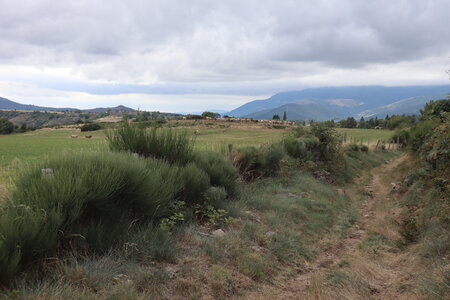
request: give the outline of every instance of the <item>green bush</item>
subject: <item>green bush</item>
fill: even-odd
[[[358,145],[356,144],[351,144],[347,146],[346,149],[348,151],[354,152],[358,152],[360,149]]]
[[[291,136],[286,141],[286,150],[288,154],[295,158],[306,160],[319,161],[335,161],[341,158],[339,148],[340,140],[335,129],[323,123],[316,123],[311,126],[309,130],[302,126],[296,127],[292,132]]]
[[[199,168],[193,163],[190,163],[181,169],[180,175],[180,179],[182,183],[183,187],[181,193],[181,199],[190,205],[199,204],[203,204],[205,199],[204,195],[210,186],[210,180],[208,174],[203,171]]]
[[[83,132],[88,131],[94,131],[98,130],[102,128],[100,124],[92,123],[88,123],[81,126],[80,130]]]
[[[419,123],[414,127],[411,130],[409,135],[410,137],[410,141],[409,143],[412,151],[417,152],[421,146],[424,142],[426,140],[432,135],[434,126],[433,124],[434,122],[430,120],[431,121],[424,121]]]
[[[170,215],[172,204],[182,189],[178,167],[173,167],[164,162],[147,159],[139,159],[127,154],[111,153],[70,153],[24,169],[15,182],[16,187],[9,199],[2,204],[0,212],[0,264],[2,271],[1,279],[6,280],[28,262],[69,245],[79,245],[95,250],[104,250],[113,245],[133,222],[146,220],[151,221]],[[43,175],[42,168],[52,168],[53,174]],[[208,189],[207,184],[202,190]]]
[[[0,134],[9,134],[13,132],[14,130],[14,126],[12,122],[11,122],[6,118],[0,118]]]
[[[314,150],[318,149],[320,143],[318,138],[314,136],[303,136],[299,138],[290,137],[286,139],[285,148],[286,151],[291,157],[303,160],[315,160],[317,157],[317,152]]]
[[[197,166],[199,168],[205,172],[209,177],[211,186],[221,187],[225,187],[226,193],[230,196],[236,196],[236,185],[237,171],[235,167],[229,162],[224,160],[222,156],[216,152],[206,151],[200,151],[194,153],[193,160]]]
[[[155,126],[149,131],[139,126],[129,124],[128,122],[123,122],[117,129],[107,132],[106,136],[109,147],[112,151],[123,151],[135,153],[145,157],[152,157],[166,160],[170,163],[178,163],[183,165],[192,160],[193,140],[188,137],[186,132],[180,133],[173,132],[172,130],[158,130]]]
[[[282,150],[278,147],[273,145],[269,147],[261,149],[259,149],[252,147],[241,148],[234,152],[234,163],[238,170],[244,180],[249,181],[258,178],[272,176],[277,173],[280,167],[280,162],[283,156]]]
[[[397,141],[399,142],[402,148],[406,147],[408,143],[409,139],[409,131],[405,130],[399,130],[395,132],[391,138],[394,143],[397,143]]]
[[[366,145],[362,145],[360,148],[361,151],[367,153],[369,150],[368,146]]]

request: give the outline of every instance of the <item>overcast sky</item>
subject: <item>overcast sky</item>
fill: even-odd
[[[172,111],[198,111],[206,109],[232,109],[248,101],[266,97],[281,91],[302,89],[308,87],[354,85],[410,85],[449,84],[449,76],[444,72],[450,68],[450,0],[312,0],[308,1],[292,0],[140,0],[88,0],[57,1],[53,0],[0,0],[0,96],[22,103],[51,106],[84,108],[122,104],[147,110]]]

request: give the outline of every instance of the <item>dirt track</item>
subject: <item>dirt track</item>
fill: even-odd
[[[349,229],[345,238],[327,239],[329,244],[320,256],[312,263],[298,270],[298,274],[294,276],[286,282],[279,282],[264,291],[264,295],[253,296],[249,298],[307,299],[415,299],[414,295],[405,295],[398,292],[398,284],[401,280],[408,262],[401,254],[390,253],[390,251],[384,251],[381,257],[373,257],[361,251],[359,245],[367,238],[370,233],[379,232],[394,238],[398,238],[398,232],[385,223],[397,213],[391,210],[390,206],[386,206],[386,202],[391,200],[390,192],[392,187],[389,181],[393,170],[407,158],[402,156],[387,164],[384,164],[372,170],[369,175],[371,177],[370,182],[364,189],[372,192],[364,195],[365,199],[358,209],[358,219]],[[361,276],[369,285],[365,287],[364,296],[354,289],[331,287],[325,284],[326,274],[343,259],[350,261],[351,273],[355,273],[356,277]],[[357,181],[353,187],[346,192],[355,203],[357,197],[361,198],[361,182]]]

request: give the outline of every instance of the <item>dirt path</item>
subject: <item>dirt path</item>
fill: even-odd
[[[358,209],[359,218],[349,229],[345,238],[336,238],[331,240],[331,245],[327,246],[325,250],[314,262],[298,270],[298,274],[286,282],[277,285],[276,292],[272,291],[270,297],[266,294],[263,298],[292,299],[362,299],[366,298],[373,299],[412,299],[411,295],[404,297],[398,293],[393,285],[402,272],[397,270],[402,268],[402,264],[398,264],[398,259],[390,259],[386,262],[382,259],[364,255],[358,246],[373,232],[378,232],[380,226],[384,227],[383,232],[391,236],[399,235],[395,229],[389,229],[385,221],[387,212],[392,213],[386,206],[380,204],[390,200],[390,192],[392,187],[389,181],[391,173],[399,164],[405,160],[407,156],[401,156],[393,161],[373,169],[370,173],[371,179],[369,184],[364,187],[365,193],[365,199]],[[355,278],[361,276],[368,284],[361,287],[364,295],[358,293],[356,284],[348,289],[344,286],[326,286],[327,273],[338,268],[339,262],[350,260],[351,267],[355,269]],[[357,197],[361,197],[361,182],[356,182],[353,188],[346,192],[355,202]],[[391,231],[386,233],[386,229]]]

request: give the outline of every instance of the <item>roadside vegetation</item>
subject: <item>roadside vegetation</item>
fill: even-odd
[[[357,177],[399,155],[380,147],[375,150],[361,143],[342,145],[339,133],[327,123],[315,123],[310,126],[298,126],[271,141],[259,144],[236,144],[231,153],[210,151],[195,145],[201,137],[176,128],[146,128],[142,122],[125,121],[106,131],[105,140],[90,148],[59,152],[37,162],[25,163],[15,168],[7,192],[0,201],[0,277],[2,293],[7,297],[62,298],[221,298],[269,295],[272,288],[281,282],[287,282],[306,270],[332,246],[328,244],[343,241],[359,217],[358,202],[345,192]],[[422,293],[444,295],[448,290],[445,259],[448,255],[448,240],[436,239],[448,233],[448,112],[440,104],[424,110],[420,121],[406,133],[406,147],[417,157],[415,170],[409,174],[403,212],[399,218],[398,233],[402,238],[395,241],[397,251],[405,251],[415,243],[421,244],[424,261],[432,262],[423,274]],[[336,270],[328,275],[326,281],[338,287],[352,280],[346,272]],[[361,248],[371,252],[389,239],[375,234],[361,243]],[[428,141],[418,146],[417,139]]]

